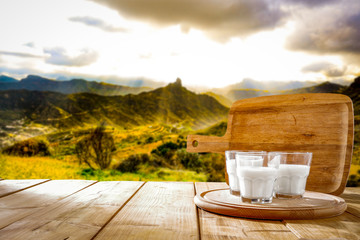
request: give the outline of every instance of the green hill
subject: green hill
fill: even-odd
[[[67,81],[61,81],[53,80],[34,75],[30,75],[25,78],[19,81],[0,81],[0,90],[17,90],[21,89],[43,91],[50,91],[57,92],[65,94],[69,94],[85,92],[108,96],[121,95],[125,95],[130,93],[135,94],[145,91],[151,90],[151,88],[145,87],[132,87],[110,84],[102,82],[88,81],[81,79],[74,79]],[[8,79],[4,75],[4,79]]]
[[[257,97],[270,95],[274,95],[274,93],[272,93],[266,90],[250,89],[233,89],[235,90],[230,90],[226,95],[232,100],[234,101],[242,99],[251,98]]]
[[[22,90],[16,90],[0,91],[0,115],[3,116],[0,121],[0,125],[4,126],[16,120],[23,119],[27,122],[32,122],[64,129],[89,125],[97,124],[104,121],[112,125],[116,125],[124,128],[155,123],[176,124],[180,126],[190,127],[195,129],[208,126],[227,117],[228,109],[209,96],[195,93],[189,91],[181,85],[181,81],[179,78],[176,82],[149,92],[144,92],[137,95],[129,94],[125,96],[103,96],[91,93],[64,94],[53,92],[46,92]]]
[[[203,93],[203,94],[210,96],[214,98],[223,105],[230,108],[232,104],[232,103],[233,102],[224,96],[210,91],[208,92]]]

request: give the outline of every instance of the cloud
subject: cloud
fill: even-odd
[[[154,24],[166,26],[181,24],[181,29],[185,32],[192,28],[203,30],[209,35],[215,38],[225,40],[233,36],[244,36],[258,31],[271,29],[283,23],[282,21],[285,14],[277,4],[277,1],[259,0],[230,0],[226,1],[222,0],[154,0],[150,1],[146,0],[92,0],[117,10],[123,16],[139,20],[150,22]]]
[[[22,45],[29,47],[30,48],[35,48],[35,43],[33,42],[28,42]]]
[[[69,18],[70,21],[82,23],[88,26],[90,26],[98,28],[104,31],[111,32],[127,32],[128,30],[124,28],[114,26],[103,21],[103,20],[88,16],[82,16],[84,17],[77,16],[79,17],[73,17]]]
[[[14,68],[2,66],[0,66],[0,75],[4,74],[5,75],[10,75],[10,76],[18,79],[22,78],[31,73],[32,74],[41,74],[38,70],[31,68],[28,67]]]
[[[293,33],[287,40],[286,46],[292,50],[297,50],[311,52],[318,54],[341,54],[345,56],[354,57],[355,54],[360,59],[360,0],[342,0],[316,9],[303,8],[293,9],[293,18],[295,22],[295,28]]]
[[[44,49],[44,53],[50,54],[50,56],[45,60],[47,64],[48,63],[56,65],[75,66],[79,67],[82,66],[89,65],[93,63],[97,60],[98,56],[97,52],[94,51],[89,49],[82,49],[78,55],[74,56],[69,56],[64,48],[56,47],[58,48]]]
[[[0,55],[16,56],[17,57],[34,58],[42,58],[45,56],[36,55],[27,53],[19,52],[2,51],[0,51]]]
[[[360,62],[360,47],[360,0],[354,0],[251,0],[151,0],[91,0],[117,10],[122,16],[132,19],[143,21],[161,26],[180,25],[182,32],[187,33],[193,28],[202,30],[210,37],[219,41],[226,41],[233,37],[244,37],[261,31],[268,30],[283,26],[290,21],[294,27],[293,32],[286,40],[286,46],[289,50],[306,52],[318,54],[333,54],[345,56],[350,61]]]
[[[284,3],[287,3],[293,5],[300,5],[305,6],[310,8],[321,7],[319,6],[329,5],[329,4],[337,2],[339,0],[299,0],[283,0]]]
[[[340,67],[328,62],[315,62],[317,63],[313,63],[302,68],[302,72],[310,72],[321,73],[327,77],[331,78],[336,77],[344,76],[346,73],[347,68],[346,66],[342,67]]]

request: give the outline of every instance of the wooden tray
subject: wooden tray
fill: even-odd
[[[240,197],[231,195],[228,188],[224,189],[218,189],[206,191],[196,195],[193,200],[197,206],[207,211],[219,214],[238,217],[262,219],[270,219],[274,220],[285,219],[312,219],[333,217],[341,214],[345,211],[347,206],[345,202],[342,198],[327,194],[315,192],[306,191],[302,199],[273,199],[272,203],[268,204],[253,204],[241,202]]]
[[[240,100],[233,103],[228,116],[227,131],[223,137],[193,135],[189,135],[187,139],[187,152],[211,152],[222,153],[226,150],[253,150],[276,151],[294,151],[313,152],[313,157],[310,172],[307,182],[306,190],[338,195],[344,191],[349,173],[352,154],[354,129],[354,123],[353,108],[351,99],[345,95],[321,93],[317,94],[300,94],[269,96]]]

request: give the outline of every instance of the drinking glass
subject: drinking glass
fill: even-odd
[[[273,197],[274,183],[277,177],[278,165],[274,164],[268,166],[267,155],[266,151],[261,153],[239,154],[235,155],[236,171],[237,175],[240,189],[240,197],[243,202],[256,203],[271,203]]]
[[[240,196],[240,190],[238,178],[236,174],[236,169],[235,158],[235,154],[247,156],[245,155],[250,155],[252,156],[258,154],[263,154],[267,152],[261,151],[249,151],[231,150],[227,150],[229,151],[225,151],[226,161],[226,170],[228,175],[230,192],[231,194],[236,196]]]
[[[278,177],[276,181],[274,190],[276,198],[302,198],[305,191],[306,184],[307,180],[310,170],[310,166],[312,158],[312,153],[308,152],[268,152],[269,160],[269,164],[279,165]]]

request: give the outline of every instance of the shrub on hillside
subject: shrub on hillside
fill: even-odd
[[[116,169],[122,172],[136,172],[140,169],[140,165],[151,161],[148,154],[138,154],[136,155],[131,155],[120,163]]]
[[[121,162],[117,168],[116,169],[122,172],[136,172],[139,170],[139,166],[141,162],[139,155],[130,155],[128,158]]]
[[[223,155],[219,154],[211,154],[205,153],[207,154],[201,154],[201,156],[200,157],[203,163],[203,171],[207,174],[208,178],[207,181],[212,182],[218,182],[225,181],[225,160]]]
[[[181,164],[187,169],[196,171],[198,174],[202,169],[202,167],[203,165],[197,153],[190,153],[185,150],[187,149],[180,149],[176,151],[176,156],[180,161]]]
[[[155,149],[151,151],[151,155],[152,157],[153,163],[157,163],[155,164],[162,167],[167,167],[169,168],[174,167],[178,168],[181,163],[179,158],[176,155],[176,151],[185,147],[186,147],[186,142],[178,139],[177,143],[171,142],[167,142],[159,146]]]
[[[21,156],[28,156],[26,157],[35,156],[48,156],[50,155],[49,146],[48,142],[42,139],[30,139],[16,143],[13,145],[6,148],[2,151],[2,153],[10,155]]]
[[[359,187],[360,185],[360,170],[358,170],[357,175],[354,174],[350,175],[346,185],[348,187]]]

